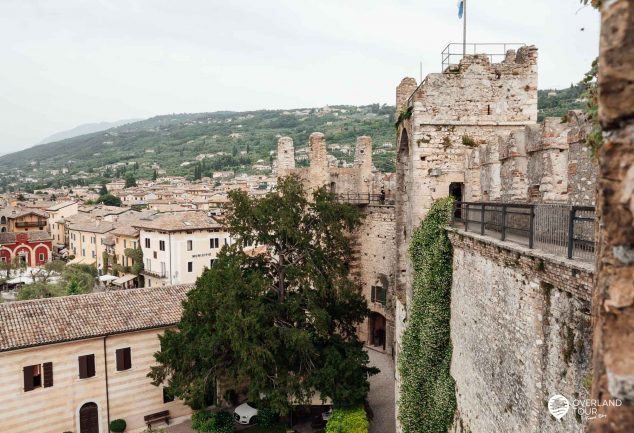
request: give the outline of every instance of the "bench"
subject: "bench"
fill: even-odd
[[[163,411],[147,415],[144,416],[144,420],[148,427],[149,428],[151,428],[152,423],[163,421],[165,421],[165,423],[169,425],[169,421],[170,417],[169,410],[164,410],[166,411]]]

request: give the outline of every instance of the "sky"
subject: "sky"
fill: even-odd
[[[441,52],[449,42],[462,42],[462,22],[458,17],[457,0],[139,0],[0,0],[0,155],[34,145],[48,135],[86,123],[148,117],[161,114],[226,110],[284,109],[342,104],[394,103],[395,87],[405,75],[420,79],[420,61],[424,75],[441,71]],[[468,0],[467,42],[521,42],[539,47],[539,88],[562,88],[580,80],[598,53],[599,13],[590,7],[582,8],[577,0]]]

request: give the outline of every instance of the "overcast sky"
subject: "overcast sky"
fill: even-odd
[[[457,18],[457,0],[7,0],[0,1],[0,154],[31,146],[50,134],[86,123],[145,117],[168,113],[308,107],[338,104],[394,103],[394,88],[403,76],[419,77],[419,62],[423,61],[423,74],[441,71],[441,52],[447,43],[462,40],[462,22]],[[599,14],[592,8],[580,9],[578,0],[468,0],[468,41],[473,42],[523,42],[539,46],[539,88],[563,87],[580,80],[598,53]]]

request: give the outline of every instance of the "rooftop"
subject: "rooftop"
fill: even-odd
[[[141,219],[136,223],[132,225],[137,228],[149,230],[168,231],[183,231],[200,230],[212,228],[217,229],[222,227],[215,218],[202,211],[184,211],[186,212],[168,213],[163,213],[154,215],[146,219]]]
[[[44,345],[99,337],[135,331],[173,326],[179,322],[182,311],[182,302],[193,285],[181,285],[152,288],[121,290],[90,294],[5,303],[0,305],[0,352]]]

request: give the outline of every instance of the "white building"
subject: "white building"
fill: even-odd
[[[197,211],[157,214],[147,219],[143,219],[134,225],[140,230],[140,242],[144,259],[144,269],[145,287],[152,287],[179,284],[189,284],[194,283],[204,270],[212,265],[222,247],[231,242],[230,236],[214,218],[205,212]]]

